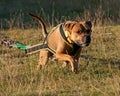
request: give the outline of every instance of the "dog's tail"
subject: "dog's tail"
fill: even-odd
[[[44,37],[45,39],[47,35],[48,34],[46,28],[45,24],[43,20],[37,16],[30,13],[29,14],[29,15],[36,19],[41,25],[42,27],[42,33]]]

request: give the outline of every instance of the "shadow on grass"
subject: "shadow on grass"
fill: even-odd
[[[99,58],[93,57],[89,55],[82,55],[79,57],[86,59],[87,60],[96,61],[96,60],[104,64],[110,64],[115,65],[119,65],[120,68],[120,59],[113,58],[109,58],[103,59],[105,58]]]

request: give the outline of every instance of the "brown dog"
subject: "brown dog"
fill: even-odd
[[[71,65],[72,71],[76,73],[77,73],[78,69],[78,62],[80,54],[81,51],[83,46],[88,46],[90,44],[91,40],[91,35],[92,29],[91,31],[92,25],[90,21],[83,21],[79,22],[75,21],[68,21],[64,23],[60,24],[54,28],[53,29],[51,32],[47,33],[45,24],[42,19],[32,14],[29,14],[33,17],[38,20],[42,27],[42,30],[44,38],[47,38],[45,43],[48,45],[48,49],[44,49],[40,51],[39,63],[37,67],[37,71],[38,70],[47,63],[49,57],[53,55],[57,58],[56,59],[64,61],[64,65],[68,64],[69,62]]]

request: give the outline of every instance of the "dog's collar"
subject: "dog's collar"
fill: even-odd
[[[73,42],[68,35],[68,31],[64,31],[65,37],[66,37],[68,42],[71,44],[73,44]]]
[[[73,46],[73,42],[68,35],[68,31],[65,31],[63,27],[64,23],[62,23],[61,25],[60,23],[59,29],[62,37],[67,44],[71,46],[72,44]]]

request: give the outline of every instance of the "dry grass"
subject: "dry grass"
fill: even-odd
[[[62,64],[58,62],[50,60],[44,70],[37,71],[35,69],[38,59],[38,54],[34,54],[29,56],[25,56],[24,52],[21,51],[17,49],[9,49],[3,46],[0,46],[0,96],[120,96],[120,57],[120,36],[120,26],[104,26],[102,27],[94,27],[93,30],[92,38],[92,42],[90,46],[83,49],[80,60],[79,65],[79,72],[77,75],[72,73],[69,66],[65,68],[60,67]],[[35,29],[24,30],[18,29],[12,29],[14,30],[2,31],[1,32],[2,34],[7,36],[14,40],[20,41],[20,42],[33,45],[38,43],[41,42],[42,38],[40,34],[40,31]]]
[[[48,27],[48,30],[57,23],[65,21],[71,19],[75,18],[78,20],[92,20],[93,24],[98,26],[94,27],[93,28],[92,38],[92,42],[89,47],[85,47],[82,52],[79,63],[79,72],[77,75],[72,73],[69,66],[65,68],[61,67],[62,63],[50,60],[44,69],[36,72],[35,68],[38,62],[38,57],[39,53],[28,56],[25,55],[24,52],[17,49],[10,49],[0,45],[0,96],[120,96],[120,55],[120,26],[106,26],[104,25],[116,24],[120,22],[119,17],[120,19],[119,12],[120,8],[119,7],[119,0],[114,1],[110,0],[107,1],[103,0],[94,1],[96,0],[89,0],[87,1],[81,0],[74,1],[75,6],[73,6],[73,0],[61,1],[48,1],[51,2],[49,6],[45,4],[49,4],[47,0],[43,1],[36,1],[32,3],[33,1],[27,2],[29,1],[19,1],[25,3],[19,3],[17,0],[14,5],[14,3],[10,3],[11,6],[7,8],[10,9],[11,16],[8,15],[8,11],[1,11],[2,17],[9,18],[11,19],[1,20],[0,29],[9,28],[9,30],[0,30],[0,40],[2,36],[6,36],[13,40],[19,41],[26,44],[32,45],[37,44],[42,42],[41,30],[37,29],[29,29],[29,28],[38,26],[35,21],[30,20],[30,22],[26,22],[30,17],[25,13],[31,12],[36,13],[43,18],[50,27]],[[3,7],[9,5],[9,3],[3,1],[4,2]],[[15,9],[15,13],[13,12],[12,8],[13,4]],[[15,27],[23,29],[11,29]],[[16,10],[21,9],[20,13]],[[114,8],[110,7],[114,4]],[[63,2],[67,2],[64,5]],[[30,8],[31,4],[32,4],[32,8]],[[102,27],[98,27],[101,25],[103,25]],[[25,4],[25,7],[22,5]]]

